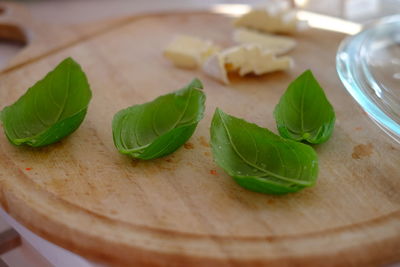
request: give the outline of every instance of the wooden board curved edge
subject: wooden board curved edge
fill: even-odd
[[[3,181],[0,201],[3,208],[15,218],[25,225],[34,225],[30,222],[34,220],[46,223],[37,228],[28,227],[33,231],[43,237],[65,248],[92,259],[119,264],[137,263],[148,265],[165,265],[166,261],[170,265],[234,265],[255,265],[282,266],[282,264],[293,264],[307,266],[312,264],[320,266],[332,266],[334,261],[337,265],[346,266],[350,263],[354,265],[373,265],[385,263],[398,259],[399,251],[381,249],[387,247],[400,248],[400,222],[400,211],[371,221],[357,229],[346,227],[321,233],[317,233],[295,238],[276,238],[269,240],[263,240],[266,249],[272,243],[278,243],[282,249],[266,256],[267,249],[263,250],[253,246],[255,241],[241,241],[237,243],[233,240],[221,240],[212,236],[205,236],[201,238],[191,237],[184,238],[180,236],[157,232],[138,230],[133,231],[132,234],[143,236],[142,242],[146,235],[156,236],[160,242],[156,247],[166,249],[161,253],[157,252],[149,246],[135,246],[133,241],[128,238],[122,239],[123,243],[115,241],[111,241],[106,238],[102,239],[90,234],[91,227],[87,232],[80,231],[79,227],[83,222],[89,226],[93,226],[93,220],[83,210],[78,210],[59,200],[55,201],[47,192],[40,192],[38,199],[29,199],[30,189],[36,185],[27,185],[23,178],[23,173],[18,173],[17,186],[12,188]],[[67,210],[81,215],[84,220],[77,220],[66,233],[63,228],[59,228],[61,218],[49,215],[52,211],[41,209],[40,203],[51,201]],[[163,247],[162,240],[167,238],[177,243],[175,247]],[[198,247],[199,239],[203,240],[208,254],[202,254]],[[95,224],[100,224],[104,227],[110,227],[109,223],[98,217]],[[70,237],[79,235],[84,236],[87,242],[83,243]],[[244,251],[246,258],[237,258],[236,251]],[[364,244],[366,232],[371,234],[370,242]],[[378,238],[374,237],[373,232],[386,233]],[[1,163],[5,169],[10,167],[6,160]],[[326,254],[326,246],[330,246],[331,253]],[[362,255],[369,255],[368,262]],[[31,206],[25,206],[21,203],[31,203]],[[289,259],[284,256],[291,255]]]
[[[98,24],[91,23],[86,25],[65,26],[44,24],[36,21],[33,29],[28,26],[22,26],[14,27],[16,32],[21,31],[25,32],[27,37],[25,41],[26,45],[7,65],[5,68],[0,71],[0,74],[9,72],[41,59],[47,56],[55,53],[80,42],[93,37],[104,32],[106,32],[131,21],[132,17],[125,17],[127,18],[115,19],[111,19]],[[49,39],[48,36],[60,36],[55,34],[61,30],[64,34],[59,37],[61,38],[53,39]]]
[[[7,73],[48,56],[56,53],[83,41],[90,39],[137,20],[150,16],[155,16],[171,14],[177,14],[188,13],[187,11],[178,11],[173,13],[157,12],[147,13],[116,18],[112,18],[100,21],[92,22],[76,25],[66,25],[48,24],[37,21],[28,16],[23,16],[20,20],[3,22],[0,19],[0,37],[1,35],[1,25],[6,30],[10,32],[4,37],[11,36],[7,39],[16,39],[21,41],[27,45],[8,63],[6,67],[0,70],[0,74]],[[17,6],[21,10],[25,9],[21,4],[7,3],[11,7]],[[206,11],[193,11],[189,13],[193,14],[210,13]],[[59,38],[48,38],[55,35]],[[62,31],[62,35],[57,34]]]
[[[256,265],[277,266],[287,265],[306,266],[314,265],[323,266],[374,266],[395,261],[400,253],[400,211],[355,226],[343,227],[309,235],[278,237],[261,240],[228,239],[209,236],[200,237],[183,235],[160,231],[147,230],[118,224],[100,216],[94,216],[88,212],[59,199],[55,199],[50,193],[46,192],[26,178],[24,173],[14,168],[10,168],[14,164],[0,151],[2,169],[8,166],[15,178],[12,187],[2,179],[1,186],[0,204],[9,214],[36,234],[64,248],[94,260],[118,265],[137,264],[149,266],[158,266],[162,265],[175,266],[252,266]],[[61,209],[69,213],[62,215],[75,217],[66,232],[63,218],[56,210]],[[116,235],[99,238],[98,232],[110,228],[114,228]],[[370,232],[369,242],[365,244],[365,234]],[[45,209],[51,206],[45,203],[51,201],[53,210]],[[392,250],[382,249],[387,247],[399,249]],[[34,229],[33,225],[41,225]],[[373,235],[380,232],[379,236]],[[276,247],[282,248],[277,251]]]

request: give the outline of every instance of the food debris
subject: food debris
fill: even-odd
[[[164,51],[164,56],[170,60],[176,66],[182,68],[194,69],[195,68],[202,65],[205,60],[220,50],[220,48],[208,40],[204,40],[193,36],[183,35],[179,35],[172,41]]]
[[[200,136],[199,139],[201,145],[205,147],[210,147],[210,146],[205,137],[204,136]]]
[[[274,204],[275,202],[275,200],[273,199],[268,199],[267,202],[269,204]]]
[[[277,55],[285,54],[291,50],[296,46],[296,41],[292,38],[285,36],[279,36],[271,34],[266,33],[262,33],[257,31],[240,28],[234,31],[234,41],[240,44],[257,44],[261,46],[265,50],[269,50],[273,52]]]
[[[208,75],[220,81],[225,84],[229,84],[228,73],[237,72],[241,77],[251,73],[257,75],[261,75],[272,72],[288,70],[293,66],[293,62],[292,58],[286,56],[278,57],[276,55],[273,51],[268,49],[266,51],[261,45],[253,44],[245,44],[233,47],[224,50],[209,58],[203,65],[203,71]]]
[[[187,149],[193,149],[194,147],[194,145],[192,143],[188,142],[184,144],[184,148]]]
[[[292,9],[288,4],[280,4],[268,6],[264,8],[254,9],[243,15],[235,20],[234,25],[237,27],[244,27],[265,32],[274,33],[294,33],[308,28],[307,21],[299,20],[296,15],[297,11],[294,9]]]
[[[373,145],[370,143],[366,144],[361,144],[354,146],[352,156],[353,159],[361,159],[361,158],[370,156],[373,152]]]

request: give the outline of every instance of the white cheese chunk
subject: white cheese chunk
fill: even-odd
[[[243,76],[252,73],[259,75],[276,71],[289,69],[293,64],[291,57],[278,57],[272,52],[268,50],[264,50],[260,45],[248,45],[243,45],[230,48],[223,51],[215,55],[205,62],[203,69],[206,74],[226,84],[229,83],[227,72],[238,72],[240,76]]]
[[[237,29],[234,33],[234,41],[240,44],[257,44],[262,46],[266,50],[270,50],[274,53],[280,55],[288,52],[294,48],[297,43],[293,38],[281,36],[271,35],[273,34],[261,33],[253,30],[241,29]]]
[[[266,9],[254,9],[249,12],[243,15],[234,21],[234,25],[237,27],[245,27],[266,32],[275,33],[293,33],[298,31],[302,29],[306,26],[305,22],[299,21],[296,17],[296,11],[289,9],[278,10]]]
[[[229,84],[229,80],[227,75],[227,71],[225,67],[224,59],[219,52],[205,61],[202,68],[205,73],[211,77],[222,82],[226,84]]]
[[[198,38],[186,35],[180,35],[175,38],[167,47],[164,51],[164,56],[174,63],[175,66],[183,68],[195,68],[201,66],[207,58],[218,52],[220,48],[212,43],[212,42],[207,40],[203,40]]]

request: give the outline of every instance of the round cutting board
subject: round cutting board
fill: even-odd
[[[0,198],[2,207],[12,216],[34,232],[58,245],[95,260],[117,265],[210,266],[252,266],[257,265],[280,266],[360,266],[375,265],[400,260],[400,148],[373,124],[345,91],[335,72],[335,50],[344,35],[312,29],[297,35],[298,45],[290,55],[295,59],[295,66],[290,72],[279,72],[257,77],[232,77],[230,86],[226,86],[206,76],[199,70],[184,70],[173,67],[162,55],[162,51],[176,34],[188,34],[212,40],[224,47],[233,45],[231,19],[217,14],[203,12],[157,14],[120,19],[91,25],[62,28],[33,22],[24,15],[9,17],[9,23],[19,30],[19,38],[28,42],[27,48],[0,73],[0,109],[12,103],[32,85],[65,58],[70,56],[80,63],[87,74],[93,93],[86,119],[77,131],[60,142],[40,149],[13,146],[0,133]],[[317,185],[297,193],[281,196],[265,195],[248,191],[240,187],[213,162],[209,141],[209,128],[212,115],[217,106],[226,112],[276,131],[275,123],[272,115],[274,107],[290,82],[306,69],[311,69],[325,90],[336,111],[337,121],[333,136],[326,144],[314,146],[319,156],[320,172]],[[151,100],[160,95],[179,89],[195,77],[202,79],[207,98],[205,115],[194,134],[184,146],[169,156],[152,161],[136,161],[118,153],[113,144],[111,126],[112,116],[122,108]],[[3,25],[0,29],[1,36],[6,37]]]

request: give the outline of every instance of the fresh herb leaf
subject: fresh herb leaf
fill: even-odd
[[[335,113],[323,90],[315,78],[310,70],[307,70],[294,81],[291,83],[275,108],[274,114],[278,130],[281,136],[287,138],[297,141],[305,141],[312,144],[319,144],[327,141],[332,134],[334,128],[335,118]]]
[[[52,71],[47,74],[43,79],[39,81],[32,87],[12,105],[5,107],[1,113],[1,118],[5,133],[11,143],[18,145],[24,144],[34,147],[38,147],[51,144],[70,134],[77,129],[82,122],[85,116],[91,96],[91,91],[85,74],[77,63],[72,58],[68,58],[63,61]]]
[[[127,154],[135,158],[147,160],[161,157],[173,152],[186,142],[192,135],[199,121],[202,119],[205,107],[205,96],[202,90],[203,86],[198,79],[194,79],[187,87],[172,93],[161,96],[150,102],[139,105],[135,105],[123,110],[119,111],[114,117],[112,125],[114,143],[117,149],[123,154]]]
[[[216,108],[211,125],[211,143],[214,159],[218,165],[224,169],[238,184],[250,190],[263,193],[272,194],[283,194],[298,191],[306,187],[314,185],[318,172],[318,161],[317,156],[313,148],[307,145],[280,137],[265,129],[241,119],[231,116]]]

